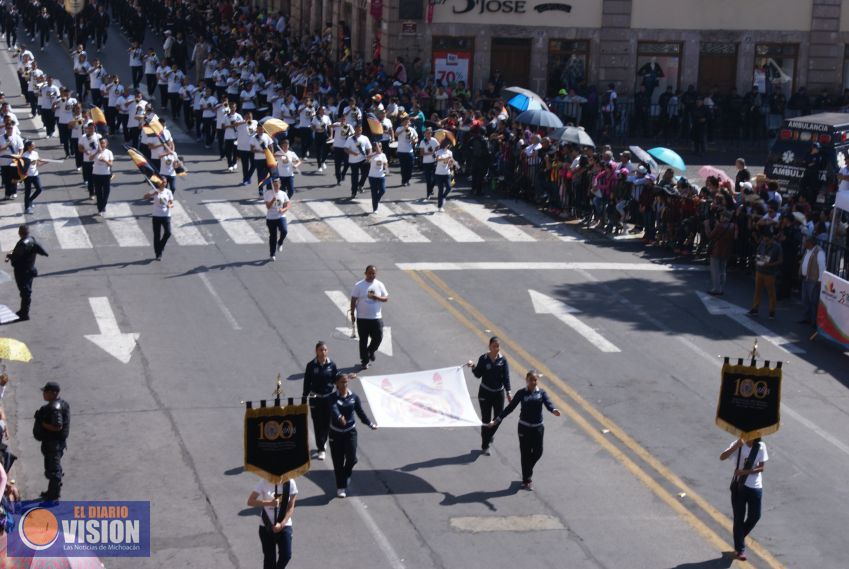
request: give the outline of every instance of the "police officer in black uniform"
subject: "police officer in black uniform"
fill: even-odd
[[[42,389],[43,399],[47,402],[35,412],[33,434],[34,438],[41,442],[41,451],[44,457],[45,476],[48,480],[48,489],[40,495],[45,500],[59,500],[61,491],[63,474],[61,462],[70,428],[70,409],[68,403],[59,397],[60,387],[57,382],[47,382]]]
[[[325,449],[330,427],[330,397],[334,391],[337,373],[337,366],[328,356],[328,348],[324,341],[319,341],[315,347],[316,358],[308,363],[304,374],[303,389],[303,397],[310,397],[309,403],[316,445],[316,458],[323,461],[327,455]]]
[[[48,256],[47,253],[29,232],[28,225],[20,225],[19,232],[20,239],[11,253],[7,254],[6,261],[12,263],[16,283],[21,297],[21,307],[17,314],[22,321],[29,320],[29,312],[31,303],[32,287],[32,282],[37,273],[35,266],[36,255]]]
[[[506,359],[500,352],[500,338],[493,336],[489,342],[489,351],[481,355],[476,365],[471,359],[467,364],[476,377],[481,379],[478,396],[483,424],[489,423],[491,419],[500,415],[504,408],[504,398],[506,392],[507,402],[511,402],[511,391],[509,366]],[[481,427],[481,452],[485,455],[490,455],[489,448],[494,438],[494,430],[486,427]]]

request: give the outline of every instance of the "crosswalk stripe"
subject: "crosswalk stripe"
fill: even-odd
[[[533,237],[515,225],[505,216],[492,211],[483,204],[479,202],[471,202],[459,200],[453,200],[451,204],[486,225],[486,227],[510,241],[517,242],[530,242],[537,241]]]
[[[129,203],[123,202],[111,202],[107,209],[108,215],[105,219],[107,226],[114,236],[120,247],[142,247],[149,246],[150,242],[145,235],[137,221],[136,217],[132,212]]]
[[[371,243],[376,240],[363,230],[340,209],[334,203],[319,201],[309,201],[304,203],[325,223],[340,235],[345,241],[355,243]]]
[[[49,203],[47,206],[50,216],[54,221],[54,229],[61,249],[87,249],[94,248],[85,230],[82,226],[82,221],[76,208],[71,205],[60,203]]]
[[[403,242],[410,243],[426,243],[431,241],[425,236],[411,223],[403,219],[402,214],[392,210],[387,204],[381,203],[377,212],[372,215],[378,224],[397,237]],[[365,212],[372,214],[372,207],[370,201],[360,201],[359,204]]]
[[[190,246],[207,245],[208,243],[194,223],[190,216],[179,202],[175,201],[171,212],[173,237],[179,245]]]
[[[437,212],[433,204],[429,204],[408,202],[407,206],[423,219],[428,221],[444,232],[455,241],[460,242],[483,242],[484,239],[463,225],[455,219],[451,218],[449,214]]]
[[[251,226],[244,218],[237,208],[230,203],[224,202],[206,202],[205,205],[236,244],[263,244],[265,241]]]
[[[300,243],[316,243],[320,240],[308,230],[304,225],[302,221],[298,220],[291,208],[286,213],[288,233],[286,238],[287,242]],[[257,208],[260,212],[264,220],[268,208],[265,204],[257,204]]]
[[[555,235],[560,240],[566,242],[580,241],[563,223],[555,219],[551,218],[539,211],[532,205],[516,200],[504,200],[499,203],[529,221],[541,230]]]
[[[4,253],[10,253],[19,239],[18,232],[19,226],[25,222],[22,216],[23,209],[21,204],[17,203],[0,204],[0,247]]]

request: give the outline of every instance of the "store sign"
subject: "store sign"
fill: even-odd
[[[432,55],[433,66],[436,80],[440,82],[444,86],[462,81],[468,86],[470,83],[470,65],[472,56],[471,52],[462,52],[434,51]]]
[[[542,0],[430,0],[428,4],[428,20],[434,23],[483,24],[527,26],[546,26],[601,27],[602,0],[571,0],[571,2],[553,2]]]

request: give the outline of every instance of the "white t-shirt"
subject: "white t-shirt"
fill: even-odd
[[[242,123],[244,120],[241,114],[237,112],[233,112],[224,119],[223,126],[225,127],[224,134],[224,140],[236,140],[238,137],[238,130],[237,132],[238,125],[234,126],[237,123]]]
[[[357,154],[347,156],[349,163],[361,163],[366,159],[366,155],[372,151],[372,147],[368,138],[361,134],[359,137],[351,136],[346,142],[345,147],[350,150]]]
[[[435,138],[431,137],[428,141],[423,139],[419,144],[419,148],[423,151],[422,162],[426,164],[432,164],[435,160],[434,153],[439,147],[439,142]]]
[[[168,152],[166,144],[174,139],[173,138],[170,132],[167,128],[163,128],[161,137],[153,136],[149,137],[153,147],[150,148],[151,158],[158,159]]]
[[[411,127],[408,129],[402,126],[396,129],[396,137],[398,142],[397,153],[409,153],[413,152],[413,146],[417,138],[415,132]],[[412,136],[408,135],[412,134]]]
[[[236,130],[237,135],[236,140],[237,149],[240,151],[251,151],[251,141],[256,132],[257,125],[257,121],[251,120],[239,125]]]
[[[176,71],[172,71],[169,76],[168,86],[167,91],[170,94],[179,92],[182,80],[185,76],[181,70],[177,69]]]
[[[762,473],[758,472],[747,476],[745,484],[748,488],[758,489],[762,488]],[[761,440],[759,449],[754,461],[752,468],[757,467],[760,463],[764,463],[768,461],[768,455],[765,443]],[[751,449],[748,445],[744,444],[736,455],[740,455],[737,461],[737,469],[743,469],[747,458]]]
[[[74,97],[67,97],[64,103],[60,100],[56,109],[57,119],[60,124],[68,124],[73,118],[73,108],[77,101]]]
[[[175,166],[175,162],[177,159],[177,155],[173,153],[168,153],[162,155],[160,159],[160,167],[159,174],[163,176],[176,176]]]
[[[314,117],[315,113],[314,109],[310,106],[304,105],[298,109],[298,128],[310,128],[312,119]]]
[[[333,148],[343,148],[346,146],[346,142],[349,138],[343,133],[350,132],[350,126],[346,124],[337,123],[336,125],[332,127],[333,135]]]
[[[27,177],[34,177],[39,175],[37,167],[37,162],[39,158],[38,152],[34,150],[30,151],[24,152],[22,156],[29,159],[30,163],[27,172]]]
[[[144,57],[144,73],[147,75],[152,75],[156,74],[159,62],[157,56],[153,54],[150,54]]]
[[[99,146],[99,142],[101,138],[101,135],[95,132],[90,136],[83,134],[78,140],[78,145],[84,147],[83,162],[91,163],[93,160]]]
[[[255,134],[251,139],[251,149],[254,153],[254,160],[264,160],[265,158],[264,148],[272,148],[273,142],[271,138],[267,133],[263,132],[261,135]]]
[[[216,111],[215,107],[218,105],[218,99],[212,95],[208,96],[204,98],[201,105],[203,110],[202,114],[202,118],[214,118],[216,115]]]
[[[157,193],[153,198],[153,206],[152,215],[155,217],[171,217],[171,209],[167,206],[173,199],[173,194],[170,189],[167,187]]]
[[[331,125],[331,121],[329,117],[325,114],[326,115],[316,116],[312,118],[311,124],[314,131],[321,133],[326,133]]]
[[[131,49],[129,59],[129,65],[132,67],[139,67],[143,65],[142,59],[143,53],[140,48],[136,49]]]
[[[266,219],[271,220],[276,220],[281,218],[285,218],[285,213],[280,213],[279,208],[284,207],[286,203],[290,201],[287,193],[281,190],[274,191],[273,189],[265,189],[263,196],[263,200],[267,203],[275,199],[275,203],[272,208],[268,209],[266,213]]]
[[[281,155],[277,156],[278,168],[278,175],[281,177],[292,177],[294,174],[293,162],[300,160],[294,151],[289,150]]]
[[[440,148],[434,155],[437,161],[435,172],[436,175],[443,175],[447,176],[450,175],[450,164],[454,154],[446,148]]]
[[[368,175],[371,178],[385,178],[386,174],[386,169],[388,166],[388,161],[386,155],[382,152],[372,156],[370,159],[370,167]]]
[[[140,117],[143,118],[145,114],[148,103],[143,100],[136,101],[134,99],[128,103],[128,113],[127,128],[135,128],[140,126]]]
[[[382,302],[374,299],[368,298],[368,291],[373,291],[375,295],[383,297],[388,296],[388,292],[382,282],[375,278],[371,283],[364,279],[356,283],[352,290],[351,297],[356,300],[356,317],[362,319],[378,319],[382,318],[381,310]]]
[[[111,175],[111,167],[104,160],[111,162],[114,160],[114,155],[108,148],[101,151],[94,161],[92,173],[95,175]]]
[[[275,485],[263,479],[257,485],[254,490],[258,495],[258,499],[264,501],[274,500],[275,496]],[[289,497],[299,494],[295,480],[289,480]],[[274,522],[275,508],[271,507],[264,507],[266,514],[271,521]],[[292,518],[290,517],[284,525],[287,527],[292,527]],[[283,485],[277,485],[278,492],[283,490]],[[288,507],[288,504],[281,504],[280,508],[284,509]],[[280,510],[277,511],[279,515]]]

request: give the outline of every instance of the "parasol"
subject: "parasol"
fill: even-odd
[[[16,339],[10,338],[0,338],[0,360],[28,362],[32,361],[32,356],[28,347],[22,342]]]
[[[662,147],[657,147],[648,150],[647,152],[658,160],[680,171],[686,171],[686,166],[681,156],[674,151],[670,149]]]
[[[534,92],[524,88],[516,86],[503,88],[503,91],[514,95],[508,100],[508,104],[520,111],[535,110],[543,110],[548,111],[549,109],[543,98]]]
[[[558,128],[563,127],[562,121],[560,119],[556,114],[546,110],[537,109],[535,110],[528,110],[523,112],[516,117],[516,122],[523,124],[542,127],[543,128]]]
[[[639,146],[633,145],[629,147],[629,149],[634,157],[641,162],[645,163],[651,170],[656,172],[660,169],[657,163],[651,155]]]
[[[433,132],[433,137],[441,144],[444,139],[448,138],[452,145],[456,146],[456,140],[455,136],[451,131],[444,129],[439,129]]]
[[[260,120],[259,123],[269,135],[273,137],[286,132],[289,127],[289,125],[282,120],[271,117],[267,117]]]

